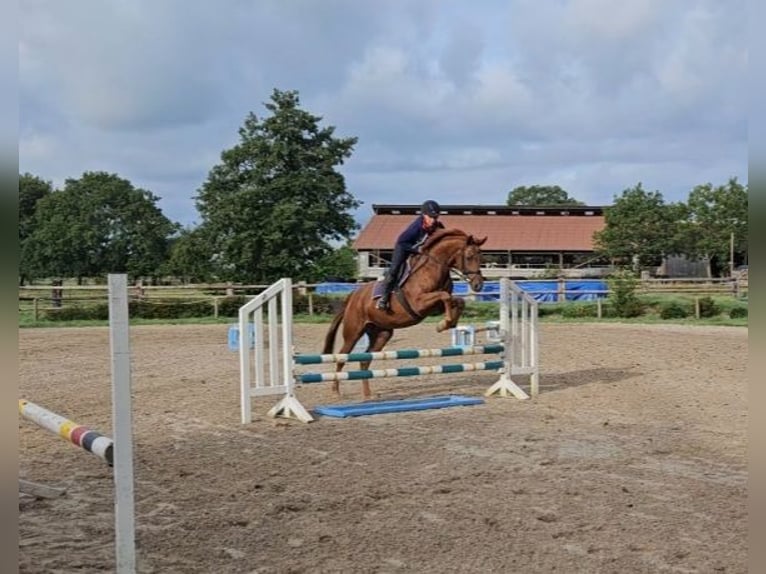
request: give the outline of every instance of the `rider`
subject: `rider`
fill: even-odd
[[[427,200],[422,204],[421,213],[399,236],[396,242],[390,266],[384,280],[384,292],[377,304],[377,308],[381,310],[389,310],[390,297],[399,276],[400,269],[409,254],[420,252],[420,248],[428,237],[437,229],[444,228],[444,224],[438,220],[440,208],[437,202],[433,200]]]

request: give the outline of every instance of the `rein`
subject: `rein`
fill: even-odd
[[[467,280],[472,276],[481,275],[481,271],[465,271],[466,264],[465,263],[465,248],[462,252],[462,269],[452,266],[434,257],[428,252],[419,253],[421,256],[426,259],[434,262],[441,266],[455,271],[462,279]],[[413,273],[425,264],[425,260],[414,267],[410,273]]]
[[[462,251],[462,269],[451,266],[447,263],[439,260],[427,251],[419,253],[420,258],[410,271],[410,275],[414,275],[417,271],[426,265],[428,261],[432,261],[444,268],[448,269],[447,280],[448,285],[451,281],[449,272],[453,270],[457,272],[459,276],[465,280],[470,282],[469,276],[481,276],[481,270],[465,272],[466,262],[465,247]],[[403,289],[396,289],[395,295],[409,315],[414,319],[420,321],[425,317],[416,312],[409,303],[406,298]]]

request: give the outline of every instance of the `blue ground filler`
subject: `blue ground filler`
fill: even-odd
[[[239,324],[230,324],[228,331],[228,348],[232,351],[238,351],[240,342]],[[248,348],[253,349],[255,341],[254,323],[248,323],[248,335],[247,339],[248,343]]]
[[[454,395],[447,395],[413,399],[407,399],[384,401],[376,401],[347,404],[318,406],[313,409],[314,413],[326,416],[340,418],[369,415],[443,408],[457,406],[464,406],[484,404],[483,398]]]

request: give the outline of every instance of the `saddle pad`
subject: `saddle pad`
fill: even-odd
[[[340,418],[369,415],[442,408],[457,406],[467,406],[485,403],[483,398],[455,395],[448,395],[446,396],[437,396],[418,399],[407,399],[384,401],[376,401],[336,405],[317,406],[312,411],[317,414],[332,417]]]
[[[396,286],[401,288],[409,277],[412,270],[412,261],[410,256],[405,263],[401,272],[401,276],[397,282]],[[376,299],[381,297],[383,293],[385,281],[380,279],[375,281],[372,292],[372,299]]]
[[[374,283],[372,291],[372,298],[375,299],[379,298],[382,296],[384,288],[384,281],[379,280]]]

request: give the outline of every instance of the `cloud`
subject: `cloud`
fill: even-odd
[[[48,74],[55,91],[47,96],[61,102],[60,111],[68,120],[107,130],[121,129],[128,130],[159,129],[171,126],[202,122],[207,118],[215,97],[208,75],[213,67],[203,52],[194,49],[195,30],[186,29],[183,34],[176,26],[164,26],[168,20],[156,8],[145,14],[134,5],[122,3],[85,2],[56,6],[51,10],[41,10],[34,15],[35,28],[24,41],[21,68],[26,70],[24,89],[39,85]],[[63,20],[71,25],[56,25]]]
[[[475,79],[476,72],[481,66],[484,47],[484,41],[481,28],[471,21],[465,22],[459,21],[453,23],[450,27],[446,44],[439,57],[439,68],[453,85],[470,85]]]
[[[196,220],[193,197],[224,149],[237,143],[237,131],[248,111],[261,115],[273,89],[298,89],[303,107],[336,127],[338,136],[359,136],[355,153],[342,169],[351,192],[367,204],[434,196],[444,201],[503,202],[514,185],[557,184],[585,200],[601,203],[640,180],[681,196],[703,179],[723,182],[733,175],[746,180],[747,162],[746,86],[748,54],[743,32],[747,18],[743,0],[643,0],[625,4],[607,0],[497,1],[471,4],[456,0],[422,0],[367,3],[354,0],[191,3],[178,0],[120,2],[112,0],[53,3],[23,2],[19,50],[20,168],[57,181],[94,169],[112,170],[159,195],[171,218],[187,222]]]

